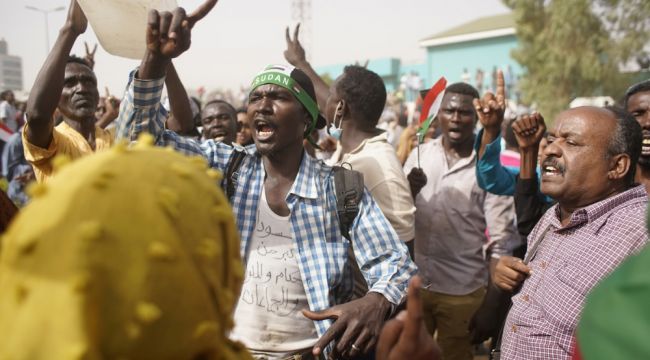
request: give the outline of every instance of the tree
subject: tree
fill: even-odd
[[[325,73],[320,75],[321,79],[329,86],[333,83],[335,79],[333,79],[329,73]]]
[[[526,70],[520,84],[525,102],[535,103],[547,119],[553,119],[557,113],[567,108],[570,101],[576,97],[587,96],[608,95],[618,98],[630,83],[631,76],[621,71],[623,66],[645,54],[644,48],[649,39],[650,2],[646,0],[504,0],[505,4],[513,10],[519,46],[511,54]]]
[[[614,51],[623,63],[632,60],[637,61],[648,56],[648,51],[645,49],[650,39],[650,2],[646,0],[599,0],[596,4],[595,11],[601,18],[614,41]]]

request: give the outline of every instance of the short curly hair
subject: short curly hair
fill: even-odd
[[[88,62],[84,59],[72,54],[68,57],[66,64],[73,63],[75,63],[87,66],[88,67],[92,70],[92,68]]]
[[[381,77],[377,74],[361,66],[355,65],[349,65],[344,68],[343,75],[336,84],[336,91],[341,98],[346,101],[354,117],[358,118],[371,125],[377,124],[385,106],[387,95],[385,85]]]
[[[626,154],[630,157],[631,163],[630,168],[624,179],[627,185],[631,186],[634,182],[636,171],[636,167],[641,153],[642,143],[642,130],[640,125],[633,116],[623,109],[615,106],[608,106],[604,108],[612,113],[616,121],[616,127],[614,131],[611,135],[610,142],[607,149],[607,157],[611,157],[620,154]]]
[[[0,100],[7,100],[9,94],[13,94],[13,91],[11,90],[5,90],[0,93]]]
[[[643,92],[649,92],[650,90],[650,80],[647,80],[640,82],[633,85],[627,89],[625,94],[624,97],[624,102],[623,106],[626,110],[627,109],[629,100],[632,96],[638,93]]]
[[[480,98],[478,91],[473,86],[463,82],[457,82],[459,83],[454,83],[448,86],[445,91],[447,93],[452,93],[462,95],[466,95],[470,96],[474,99]]]

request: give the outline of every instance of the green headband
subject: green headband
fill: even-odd
[[[316,127],[319,115],[318,105],[304,89],[290,75],[294,68],[277,65],[271,65],[255,77],[251,84],[251,91],[264,84],[272,84],[280,86],[290,91],[295,98],[306,108],[312,118],[311,124],[305,131],[303,135],[316,149],[321,149],[311,137],[311,133]],[[285,72],[281,72],[283,68]]]
[[[266,84],[274,84],[287,89],[303,104],[313,119],[311,128],[313,129],[317,121],[319,114],[318,107],[316,103],[304,89],[292,78],[290,76],[280,72],[272,71],[264,71],[255,77],[251,85],[251,91],[260,86]]]

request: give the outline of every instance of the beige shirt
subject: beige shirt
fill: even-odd
[[[388,143],[386,132],[363,141],[360,145],[349,153],[343,154],[340,144],[327,163],[331,165],[339,165],[346,162],[351,165],[352,169],[362,173],[364,177],[364,184],[396,232],[400,240],[407,242],[415,238],[415,208],[408,182],[393,147]]]
[[[514,205],[512,197],[493,195],[481,189],[478,185],[476,177],[476,154],[474,150],[469,157],[461,159],[451,167],[448,165],[441,138],[420,145],[420,164],[428,180],[416,198],[416,206],[415,225],[416,229],[415,258],[421,275],[431,291],[454,295],[466,295],[487,284],[488,272],[487,262],[484,255],[484,250],[491,246],[494,254],[508,254],[519,238],[514,225]],[[405,163],[404,170],[407,175],[417,164],[417,149],[414,149]],[[490,238],[485,235],[487,228]]]

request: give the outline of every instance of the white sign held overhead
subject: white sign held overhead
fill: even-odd
[[[77,0],[86,15],[91,26],[104,50],[113,55],[134,59],[142,59],[146,47],[145,40],[145,32],[149,9],[156,9],[162,11],[171,11],[178,6],[176,0]]]

